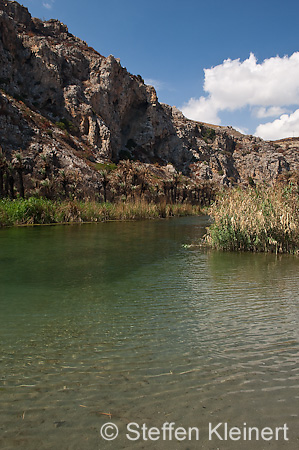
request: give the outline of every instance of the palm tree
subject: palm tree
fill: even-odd
[[[109,183],[108,171],[104,169],[100,171],[102,185],[103,187],[104,201],[106,204],[107,200],[107,187]]]
[[[5,193],[7,196],[9,192],[10,193],[10,197],[13,199],[15,198],[14,191],[14,179],[13,174],[14,170],[12,164],[10,163],[8,163],[6,167],[5,176],[6,174],[5,187]]]
[[[59,171],[60,180],[61,180],[62,193],[65,198],[67,197],[68,189],[68,181],[69,183],[68,177],[65,171],[63,169]]]
[[[23,199],[25,197],[24,184],[23,177],[23,173],[24,167],[22,155],[19,153],[17,154],[16,154],[12,161],[12,165],[13,167],[16,171],[18,175],[19,181],[19,189],[20,195]]]

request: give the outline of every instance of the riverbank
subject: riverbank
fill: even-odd
[[[168,204],[164,202],[158,203],[151,203],[141,200],[130,201],[115,203],[100,203],[93,201],[81,201],[73,200],[55,201],[42,198],[30,197],[32,198],[24,199],[19,198],[14,200],[4,199],[0,201],[0,227],[19,225],[42,224],[74,223],[87,222],[101,222],[111,220],[136,220],[158,218],[166,218],[170,217],[196,215],[200,214],[200,206],[183,203]]]
[[[287,253],[297,253],[299,249],[299,198],[297,186],[283,186],[277,185],[272,188],[268,187],[226,190],[219,195],[208,211],[214,222],[209,228],[205,239],[206,243],[213,248],[222,250]]]

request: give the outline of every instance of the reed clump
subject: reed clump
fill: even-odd
[[[0,226],[39,224],[71,223],[90,222],[101,222],[111,220],[136,220],[156,218],[165,218],[177,216],[196,215],[200,214],[200,208],[196,205],[182,203],[172,204],[148,202],[142,199],[113,203],[105,202],[70,200],[56,201],[43,198],[38,198],[33,197],[26,199],[20,198],[12,200],[3,198],[0,202]]]
[[[213,220],[213,224],[208,229],[205,242],[213,248],[234,251],[239,250],[259,252],[266,252],[297,253],[299,248],[299,202],[298,187],[277,185],[273,188],[267,187],[228,190],[220,194],[208,211]]]

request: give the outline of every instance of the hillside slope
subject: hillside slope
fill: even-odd
[[[68,177],[68,183],[72,183],[82,196],[93,195],[103,184],[103,176],[99,170],[108,163],[128,159],[142,163],[153,174],[159,170],[156,178],[167,179],[180,172],[191,180],[196,185],[207,181],[223,185],[253,182],[273,182],[281,175],[299,171],[299,141],[295,139],[290,141],[267,142],[255,137],[242,135],[231,128],[214,126],[188,120],[174,107],[159,103],[156,92],[152,86],[145,85],[141,77],[130,74],[112,55],[104,57],[81,40],[69,33],[65,25],[56,20],[44,21],[32,17],[27,9],[16,2],[0,0],[0,143],[2,150],[0,165],[0,193],[8,190],[9,179],[19,191],[18,182],[21,176],[26,190],[30,192],[43,192],[42,187],[52,183],[52,189]]]

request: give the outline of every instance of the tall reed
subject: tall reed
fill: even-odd
[[[290,186],[286,187],[277,185],[272,188],[249,188],[245,190],[235,189],[222,192],[208,211],[214,222],[209,228],[205,240],[212,248],[227,250],[243,250],[261,252],[286,252],[293,253],[298,251],[299,247],[299,203],[298,188]]]
[[[28,199],[23,199],[19,198],[14,200],[4,199],[0,201],[0,226],[6,226],[32,224],[68,223],[85,222],[98,222],[112,220],[135,220],[155,218],[166,218],[174,216],[196,215],[200,214],[200,210],[199,206],[182,203],[175,204],[157,203],[148,202],[144,200],[139,200],[114,203],[101,203],[93,201],[79,201],[75,200],[63,201],[54,201],[43,198],[36,198],[32,197]]]

